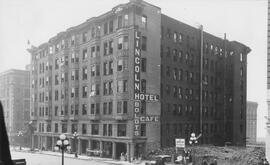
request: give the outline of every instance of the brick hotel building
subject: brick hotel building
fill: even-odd
[[[7,132],[8,134],[10,143],[13,145],[23,144],[24,145],[29,144],[29,140],[25,131],[30,119],[30,72],[27,70],[10,69],[0,73],[0,100],[3,106]],[[19,130],[25,133],[23,137],[18,137]]]
[[[31,119],[36,125],[36,130],[33,136],[33,147],[44,147],[48,150],[52,150],[59,135],[65,133],[71,143],[72,151],[77,150],[81,154],[97,150],[102,151],[101,156],[106,157],[118,158],[122,152],[127,154],[128,158],[133,158],[159,147],[167,147],[174,146],[175,138],[189,138],[191,132],[202,133],[200,143],[207,143],[223,145],[226,141],[236,145],[245,145],[246,129],[246,67],[247,55],[251,49],[238,42],[219,38],[162,14],[160,8],[140,0],[130,0],[130,2],[116,6],[110,11],[100,16],[91,18],[79,25],[58,34],[42,45],[29,49],[32,58],[31,83]],[[78,140],[74,140],[72,136],[73,132],[79,132]]]

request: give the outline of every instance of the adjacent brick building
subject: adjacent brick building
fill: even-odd
[[[60,133],[65,133],[71,142],[73,151],[75,151],[77,142],[71,137],[74,132],[79,132],[78,147],[79,153],[83,154],[97,150],[103,151],[101,156],[117,158],[123,153],[127,153],[128,158],[133,158],[157,148],[172,146],[175,138],[189,138],[191,132],[202,133],[201,143],[209,143],[222,144],[229,142],[239,145],[245,145],[246,127],[246,59],[250,49],[246,46],[235,41],[231,42],[214,36],[162,14],[160,8],[140,0],[132,0],[128,3],[118,5],[108,12],[100,16],[91,18],[80,25],[67,29],[40,46],[29,49],[32,57],[31,64],[31,120],[35,122],[37,128],[33,140],[33,146],[52,150]]]
[[[30,120],[30,72],[25,70],[10,69],[4,72],[0,73],[0,99],[3,105],[5,119],[7,130],[10,140],[9,140],[11,144],[17,144],[23,142],[22,138],[17,136],[19,131],[24,131],[26,127],[25,127]],[[27,142],[27,137],[25,137],[25,142]]]
[[[256,143],[257,133],[257,110],[258,104],[259,103],[255,102],[248,101],[247,104],[247,117],[246,122],[247,122],[246,126],[247,130],[247,143],[254,143],[252,144]]]

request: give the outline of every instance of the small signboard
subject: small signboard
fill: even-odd
[[[175,139],[176,148],[185,148],[185,139]]]

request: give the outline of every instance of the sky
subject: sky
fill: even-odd
[[[247,100],[258,102],[257,137],[265,137],[265,118],[267,111],[266,97],[267,51],[267,0],[145,0],[148,2],[160,7],[162,13],[183,22],[196,27],[203,25],[205,31],[222,38],[225,32],[228,40],[236,40],[250,47],[252,51],[248,54],[247,75]],[[98,16],[110,10],[115,6],[119,4],[128,2],[128,0],[61,0],[0,0],[0,72],[13,68],[18,69],[24,69],[25,65],[30,64],[30,54],[26,51],[28,39],[32,45],[37,46],[48,41],[52,37],[68,28],[84,22],[91,17]]]

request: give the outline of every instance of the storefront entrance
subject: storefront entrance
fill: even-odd
[[[46,149],[48,150],[52,150],[52,137],[47,137],[47,142]]]
[[[108,142],[104,141],[103,144],[103,157],[107,158],[111,158],[112,156],[112,142]]]
[[[145,153],[144,154],[145,148],[145,143],[136,143],[135,146],[135,155],[134,155],[136,159],[141,158],[142,158],[142,157]]]
[[[82,138],[81,143],[81,152],[82,154],[86,154],[86,150],[88,147],[88,140],[83,140]]]
[[[121,153],[125,155],[126,155],[127,151],[127,147],[125,143],[116,143],[116,159],[120,159]]]

